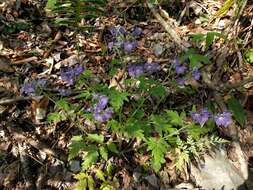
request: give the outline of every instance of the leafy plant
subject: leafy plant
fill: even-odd
[[[48,0],[46,7],[47,8],[45,9],[50,11],[58,17],[55,21],[57,23],[61,25],[73,26],[81,28],[80,22],[82,19],[86,19],[95,18],[104,11],[104,7],[106,4],[106,0]],[[88,25],[84,27],[92,27]]]

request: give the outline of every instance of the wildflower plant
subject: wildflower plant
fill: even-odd
[[[61,79],[69,86],[78,91],[74,97],[69,98],[66,96],[55,102],[55,112],[49,115],[49,121],[57,123],[64,121],[70,120],[80,127],[84,132],[72,138],[69,148],[69,160],[79,157],[83,158],[82,171],[75,176],[79,181],[80,188],[85,189],[88,183],[83,183],[90,181],[90,185],[94,187],[94,175],[99,180],[100,186],[108,186],[109,189],[113,189],[114,184],[112,178],[114,165],[111,160],[119,158],[124,158],[126,154],[147,154],[149,157],[146,167],[151,168],[156,172],[162,170],[165,163],[167,154],[172,154],[177,158],[174,160],[176,169],[180,170],[193,159],[197,159],[214,145],[218,143],[220,144],[228,142],[214,135],[215,130],[219,129],[220,126],[228,127],[233,121],[236,104],[233,102],[230,107],[231,109],[225,112],[210,109],[204,106],[196,111],[195,107],[192,111],[189,107],[196,106],[189,102],[181,107],[174,105],[173,99],[178,98],[178,91],[193,96],[197,93],[193,88],[189,90],[185,88],[187,79],[193,79],[201,83],[202,77],[201,69],[203,65],[210,63],[208,58],[190,50],[180,57],[175,59],[168,81],[156,78],[156,73],[163,72],[161,64],[154,62],[147,62],[143,60],[134,63],[124,62],[124,57],[135,53],[138,42],[136,42],[143,32],[141,28],[136,27],[129,31],[122,27],[118,26],[109,29],[111,37],[107,43],[109,54],[113,52],[115,53],[112,65],[122,70],[124,75],[122,83],[123,88],[110,87],[106,80],[95,80],[96,77],[92,75],[90,71],[78,66],[65,69],[61,71]],[[183,89],[175,90],[171,81],[177,81],[177,85]]]

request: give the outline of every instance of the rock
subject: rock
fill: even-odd
[[[245,180],[243,176],[240,172],[230,161],[227,157],[225,151],[221,149],[217,150],[216,149],[214,156],[206,155],[204,157],[205,162],[202,167],[197,168],[196,166],[192,165],[191,166],[191,173],[194,178],[195,178],[196,182],[197,185],[205,189],[206,190],[221,189],[228,190],[235,189],[244,183]]]
[[[72,160],[72,162],[71,160],[69,164],[69,168],[72,172],[76,173],[81,171],[81,168],[80,161],[76,160]]]
[[[159,43],[157,44],[155,44],[153,48],[154,53],[157,57],[161,55],[162,55],[162,54],[164,51],[165,50],[163,46]]]
[[[194,189],[194,186],[190,183],[181,183],[175,186],[176,189],[181,189],[190,190]]]
[[[150,175],[143,178],[152,186],[157,189],[159,189],[158,180],[156,176],[154,175],[156,174],[151,174],[153,175]]]

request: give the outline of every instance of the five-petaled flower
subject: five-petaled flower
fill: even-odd
[[[38,88],[39,88],[43,89],[46,85],[47,81],[44,79],[36,79],[38,80],[33,80],[24,84],[21,89],[21,94],[30,95],[35,95]]]
[[[216,115],[214,117],[215,122],[217,126],[222,126],[226,127],[230,125],[231,123],[232,125],[232,122],[231,113],[227,111],[222,112],[224,113],[219,113]]]
[[[202,109],[198,112],[190,112],[190,114],[192,118],[195,122],[200,124],[202,127],[210,117],[211,119],[211,113],[205,108],[203,109]]]
[[[192,75],[195,80],[199,80],[201,76],[200,72],[198,68],[194,68],[192,71]]]
[[[111,108],[106,108],[109,102],[109,98],[107,96],[99,94],[93,94],[93,101],[97,102],[92,106],[94,107],[88,110],[93,113],[93,116],[96,121],[100,123],[108,121],[111,118],[113,111]]]
[[[66,69],[61,70],[60,76],[61,74],[61,79],[66,82],[70,85],[73,85],[75,82],[76,77],[77,77],[84,71],[84,67],[80,65],[76,65],[75,67],[71,67]]]

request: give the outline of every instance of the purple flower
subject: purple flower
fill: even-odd
[[[33,95],[35,94],[37,89],[39,88],[43,88],[45,87],[47,82],[46,79],[37,79],[39,80],[34,80],[30,82],[25,83],[21,89],[21,93],[27,95]]]
[[[104,116],[102,116],[104,121],[107,121],[111,118],[113,111],[111,108],[108,108],[104,110],[103,115]]]
[[[185,83],[185,80],[183,78],[179,78],[176,80],[179,86],[180,87],[184,87]]]
[[[215,116],[214,117],[215,122],[217,126],[222,126],[226,127],[230,125],[231,123],[232,125],[232,121],[231,114],[230,112],[222,112],[224,113],[219,113]]]
[[[123,48],[126,53],[130,53],[137,48],[138,43],[136,42],[138,41],[126,41],[128,42],[124,42],[123,47]]]
[[[28,95],[35,94],[36,88],[36,81],[30,81],[32,82],[25,83],[21,89],[21,93],[24,94]]]
[[[182,65],[178,65],[178,67],[177,65],[175,69],[177,74],[179,75],[180,74],[184,74],[187,68],[185,67],[187,66]]]
[[[117,32],[116,26],[115,28],[114,26],[109,29],[109,30],[112,36],[116,36]]]
[[[94,119],[98,122],[100,123],[108,121],[111,117],[113,112],[111,108],[107,108],[106,110],[99,112],[94,112],[93,115]]]
[[[195,122],[200,124],[202,127],[211,116],[211,113],[206,109],[202,109],[198,112],[190,112],[190,114],[192,118]]]
[[[192,75],[195,80],[199,80],[201,75],[199,70],[197,69],[199,68],[194,68],[192,71]]]
[[[59,75],[61,75],[61,79],[66,82],[70,85],[73,85],[74,83],[75,74],[73,69],[71,68],[65,70],[61,70],[61,74]]]
[[[109,120],[110,119],[113,112],[111,108],[106,108],[107,105],[109,100],[107,96],[98,94],[93,94],[93,100],[97,100],[98,102],[93,106],[94,107],[88,110],[91,112],[93,112],[93,116],[96,121],[102,123],[100,122],[105,122]]]
[[[93,98],[94,100],[98,100],[98,101],[95,105],[93,110],[96,112],[99,112],[104,109],[107,105],[109,100],[107,96],[103,95],[94,95]]]
[[[144,66],[142,65],[130,65],[128,68],[128,72],[131,77],[138,77],[142,75],[143,73],[144,75]]]
[[[158,63],[145,63],[144,66],[144,70],[149,73],[153,73],[159,71],[161,67],[160,66]]]
[[[136,36],[140,36],[142,34],[143,30],[139,27],[135,27],[132,33],[132,35]]]
[[[111,51],[114,45],[114,42],[109,42],[107,45],[108,49]]]
[[[84,72],[84,67],[81,65],[76,65],[74,68],[74,75],[77,76],[78,76]]]
[[[84,70],[84,67],[81,65],[76,65],[73,69],[73,67],[65,69],[66,70],[61,70],[61,79],[66,82],[70,85],[73,85],[75,81],[75,78],[81,74]]]
[[[38,79],[37,82],[37,86],[41,87],[39,88],[44,88],[45,87],[47,82],[46,79]]]
[[[119,29],[119,33],[123,34],[121,35],[126,35],[127,33],[124,27],[121,26]]]
[[[69,89],[62,88],[58,88],[57,91],[63,96],[67,96],[71,94],[71,90]]]

